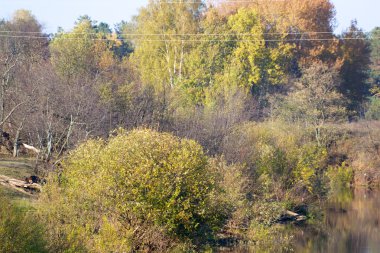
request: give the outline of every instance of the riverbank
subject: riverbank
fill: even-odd
[[[113,220],[123,223],[113,229],[126,229],[115,233],[115,245],[126,238],[122,234],[132,232],[125,247],[175,249],[179,248],[197,251],[224,250],[235,252],[240,249],[258,252],[289,252],[320,244],[329,236],[330,214],[348,211],[341,205],[355,201],[351,189],[362,184],[372,187],[376,186],[379,176],[379,160],[377,154],[379,144],[377,122],[361,122],[353,124],[327,125],[321,129],[319,142],[315,140],[312,127],[306,128],[302,125],[290,124],[280,121],[261,122],[247,122],[231,130],[220,145],[220,155],[210,156],[198,142],[170,134],[147,129],[139,129],[129,132],[121,129],[113,136],[106,140],[89,140],[68,155],[59,171],[50,171],[48,183],[43,190],[36,206],[51,249],[61,250],[66,247],[77,247],[86,238],[90,249],[97,240],[109,241],[107,234],[96,232],[104,221],[98,217],[107,217],[110,227]],[[21,162],[16,167],[13,161],[8,161],[4,172],[19,176],[31,170],[31,166],[26,166]],[[57,242],[61,234],[70,235],[74,223],[78,233],[76,238],[67,237],[67,241]],[[188,222],[190,216],[194,226],[185,232],[180,228]],[[90,230],[82,231],[83,225],[92,226]],[[57,229],[62,230],[53,237],[48,237]],[[151,240],[152,236],[147,231],[162,240]],[[65,216],[65,225],[59,219]],[[169,218],[172,227],[166,227]],[[195,194],[187,191],[195,191],[196,199],[192,199]],[[199,204],[200,198],[203,205],[201,210]],[[166,212],[171,212],[172,216],[168,217]],[[166,194],[161,201],[156,200]],[[143,238],[147,244],[141,244]]]

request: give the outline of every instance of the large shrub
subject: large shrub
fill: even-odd
[[[38,253],[47,252],[45,249],[45,243],[43,237],[42,229],[41,225],[37,222],[30,206],[26,205],[12,203],[0,190],[0,252],[5,252],[22,253],[27,252],[32,253],[34,252]]]
[[[134,250],[165,250],[180,241],[190,244],[198,244],[211,237],[224,223],[233,206],[229,205],[228,194],[224,197],[218,186],[224,179],[215,175],[227,165],[209,159],[204,153],[201,146],[194,141],[175,137],[169,134],[146,130],[136,130],[128,133],[121,131],[107,141],[93,140],[87,142],[72,152],[64,163],[60,174],[51,178],[50,183],[44,188],[41,198],[41,215],[47,223],[47,230],[51,239],[51,249],[58,250],[102,252],[106,251],[123,252]]]
[[[327,153],[326,148],[320,146],[313,140],[311,131],[296,124],[290,125],[280,121],[272,121],[274,122],[252,123],[247,123],[235,128],[229,136],[224,140],[224,152],[229,161],[244,163],[248,165],[252,186],[252,191],[268,199],[283,199],[287,193],[295,193],[296,195],[311,194],[318,194],[320,190],[319,175],[322,170],[326,165],[327,159]]]
[[[312,203],[316,197],[324,196],[326,189],[324,182],[324,172],[327,166],[328,158],[327,149],[316,142],[313,137],[313,129],[308,129],[298,124],[288,124],[282,121],[250,122],[236,127],[224,140],[223,151],[228,161],[247,164],[248,184],[248,196],[247,215],[244,232],[242,233],[247,241],[255,242],[256,247],[252,248],[252,252],[281,252],[280,248],[287,247],[291,242],[291,236],[281,227],[276,224],[281,216],[288,210],[307,212],[305,204]]]

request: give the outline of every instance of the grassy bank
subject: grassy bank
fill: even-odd
[[[34,175],[34,168],[33,161],[28,158],[20,158],[2,157],[0,161],[0,175],[6,176],[14,179],[23,180],[27,177]],[[0,185],[0,189],[3,195],[12,201],[20,202],[18,201],[29,201],[36,198],[29,194],[18,191],[10,187]]]
[[[52,172],[39,200],[26,209],[37,211],[35,218],[44,227],[42,236],[50,251],[74,250],[104,252],[111,248],[115,251],[132,249],[136,251],[156,251],[179,250],[198,251],[216,249],[220,246],[228,246],[228,242],[247,245],[256,251],[280,252],[292,249],[292,231],[278,221],[289,211],[296,212],[304,216],[311,227],[323,218],[323,210],[317,207],[326,201],[330,194],[342,188],[363,185],[374,188],[380,180],[378,148],[380,144],[379,121],[365,121],[349,124],[327,124],[320,128],[319,141],[315,139],[313,128],[274,120],[263,122],[247,122],[234,128],[226,135],[218,148],[218,155],[212,157],[195,141],[147,129],[129,131],[119,130],[118,134],[105,140],[94,140],[88,141],[71,153],[63,163],[59,175]],[[0,174],[20,179],[33,174],[33,161],[26,159],[0,160]],[[31,198],[6,187],[2,194],[12,200],[16,207],[23,207]]]

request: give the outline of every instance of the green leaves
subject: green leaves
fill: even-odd
[[[196,224],[200,222],[194,217],[202,213],[204,206],[204,199],[212,188],[206,171],[207,159],[199,145],[192,141],[185,140],[181,141],[166,134],[160,134],[146,130],[132,132],[126,136],[119,136],[111,140],[106,149],[104,155],[109,163],[107,170],[110,175],[115,175],[116,170],[118,176],[114,178],[118,188],[115,197],[119,203],[125,203],[121,205],[121,210],[131,210],[141,218],[151,217],[156,225],[167,226],[168,231],[175,232],[182,226],[189,232],[195,229]],[[124,159],[112,159],[116,154]]]
[[[72,78],[77,76],[96,71],[96,64],[94,56],[94,44],[93,40],[96,36],[93,34],[94,30],[90,21],[84,20],[76,25],[76,26],[71,33],[61,33],[56,36],[50,45],[52,56],[51,60],[57,71],[61,75],[68,78]]]
[[[232,33],[236,34],[236,37],[238,41],[232,57],[231,61],[235,67],[236,74],[239,78],[240,86],[251,88],[252,85],[278,84],[282,82],[284,77],[287,64],[286,59],[290,57],[292,47],[290,44],[286,44],[279,42],[267,42],[264,40],[268,40],[268,36],[265,36],[266,31],[265,27],[261,24],[259,17],[253,9],[248,9],[242,8],[235,14],[229,17],[228,22]]]
[[[214,196],[224,196],[216,177],[219,165],[227,169],[226,165],[212,162],[204,153],[202,147],[194,141],[175,137],[169,134],[144,129],[127,132],[121,130],[107,142],[100,140],[90,140],[73,151],[63,165],[63,172],[45,188],[42,199],[50,203],[41,210],[44,216],[52,218],[48,220],[56,225],[60,234],[65,234],[71,246],[86,242],[84,247],[91,251],[100,252],[106,240],[107,231],[112,234],[112,242],[107,240],[107,245],[114,247],[123,241],[123,251],[131,247],[141,247],[151,239],[149,234],[145,235],[148,229],[166,239],[168,244],[178,239],[185,241],[194,240],[199,242],[207,239],[224,224],[227,214],[220,215],[218,209],[228,205],[228,203],[215,201]],[[60,216],[65,216],[64,222],[59,224]],[[128,235],[129,240],[127,244],[123,235]],[[149,242],[155,244],[160,242]]]
[[[115,62],[117,58],[113,51],[117,51],[119,47],[125,46],[122,42],[118,41],[115,34],[107,33],[106,24],[102,23],[98,26],[87,16],[81,18],[71,32],[58,32],[50,44],[51,58],[52,65],[54,66],[57,73],[69,82],[73,82],[77,78],[83,79],[88,78],[93,78],[101,72],[107,71]]]
[[[327,152],[325,148],[319,146],[312,142],[307,132],[309,129],[302,128],[298,125],[294,124],[290,125],[280,121],[275,122],[253,123],[248,123],[236,128],[228,138],[235,141],[226,143],[224,147],[224,152],[229,154],[229,160],[239,159],[240,162],[245,162],[250,170],[251,179],[255,185],[251,190],[256,194],[267,200],[280,199],[284,199],[287,192],[298,191],[307,192],[307,194],[320,194],[315,188],[317,186],[320,173],[326,165],[327,157]]]
[[[189,37],[188,34],[193,34],[197,33],[197,23],[200,5],[199,3],[190,3],[186,2],[174,4],[166,3],[162,1],[150,1],[147,7],[141,9],[140,13],[136,18],[136,28],[135,32],[142,35],[136,39],[136,49],[133,55],[133,61],[137,63],[142,79],[145,83],[153,86],[158,93],[166,92],[179,84],[183,76],[185,66],[185,59],[189,53],[192,46],[188,41]]]

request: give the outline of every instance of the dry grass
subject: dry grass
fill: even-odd
[[[344,155],[354,169],[355,173],[355,185],[380,185],[380,121],[362,121],[360,122],[354,123],[341,126],[342,129],[348,132],[348,136],[342,140],[338,141],[336,150],[338,154]]]
[[[0,160],[0,175],[8,176],[9,177],[22,180],[26,177],[33,175],[34,173],[33,161],[28,159],[16,159],[8,158],[5,160]],[[14,201],[26,200],[30,200],[30,195],[26,194],[4,186],[0,186],[0,191],[10,199]]]
[[[24,160],[18,161],[12,161],[8,160],[4,161],[5,160],[0,161],[0,175],[3,175],[17,179],[23,180],[26,177],[32,176],[34,172],[34,168],[32,164]]]

